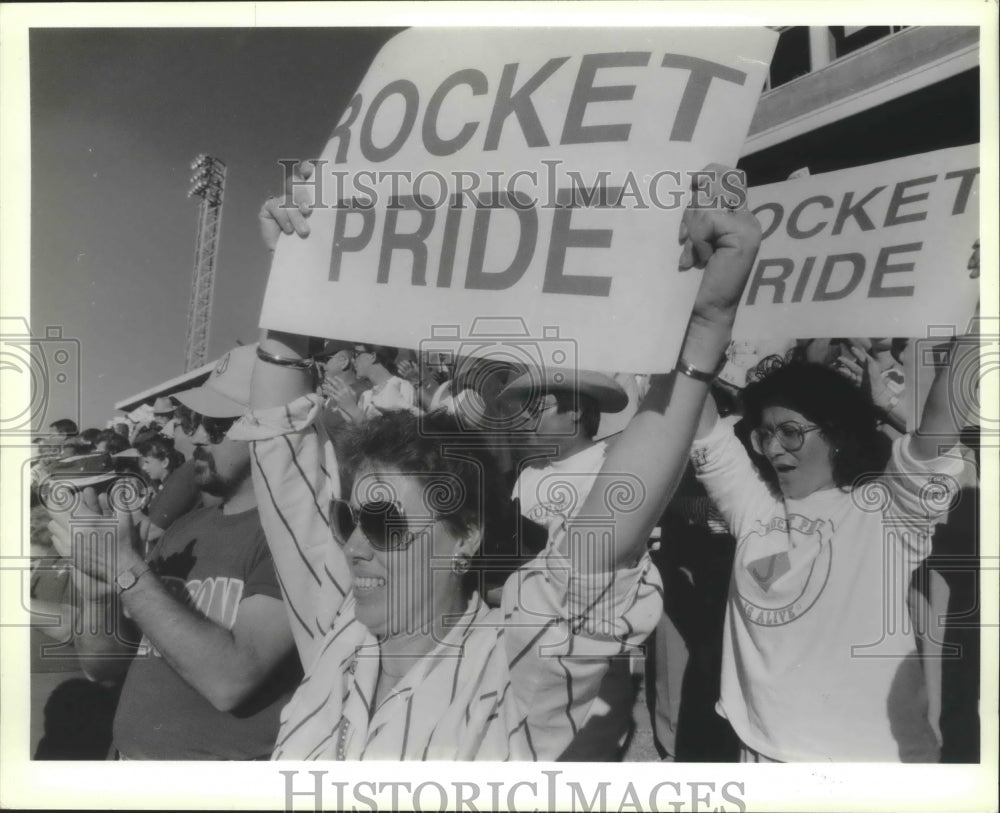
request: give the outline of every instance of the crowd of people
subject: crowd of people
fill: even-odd
[[[898,339],[852,338],[752,344],[731,341],[732,322],[760,242],[760,227],[745,207],[685,211],[680,265],[705,268],[676,369],[664,375],[537,368],[508,361],[263,331],[258,343],[227,352],[203,385],[165,397],[103,431],[60,422],[34,469],[32,542],[40,562],[34,597],[40,606],[62,606],[68,623],[48,634],[71,637],[85,674],[116,698],[110,755],[122,759],[391,759],[612,761],[622,758],[633,730],[639,665],[660,757],[680,761],[975,761],[978,757],[978,643],[967,622],[976,594],[978,456],[975,417],[956,410],[954,372],[976,352],[975,342],[942,345],[928,381],[908,380],[905,361],[916,345]],[[309,240],[308,208],[286,208],[275,198],[261,213],[265,240],[272,249],[280,231]],[[118,531],[110,547],[77,530],[113,517]],[[934,565],[959,553],[969,558],[964,570]],[[37,756],[60,753],[54,728]]]

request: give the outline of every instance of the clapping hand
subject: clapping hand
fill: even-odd
[[[397,362],[396,366],[399,377],[409,381],[415,385],[419,382],[420,376],[420,369],[416,362],[409,359],[404,359]]]
[[[322,381],[320,386],[322,394],[333,402],[336,406],[349,411],[356,409],[357,403],[353,391],[344,381],[339,378],[334,377],[332,378],[326,378]]]
[[[107,592],[107,585],[113,585],[118,573],[135,564],[141,564],[143,560],[138,551],[139,543],[138,534],[129,511],[121,509],[121,501],[113,490],[110,500],[107,494],[98,495],[92,487],[85,487],[79,497],[61,510],[51,509],[52,519],[48,525],[56,551],[71,563],[78,586],[87,582],[98,592]],[[103,520],[117,518],[115,527]]]

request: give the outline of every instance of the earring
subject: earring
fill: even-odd
[[[469,571],[471,562],[467,556],[461,555],[457,555],[452,559],[451,568],[453,573],[460,576],[464,575]]]

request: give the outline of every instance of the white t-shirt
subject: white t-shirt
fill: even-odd
[[[414,410],[416,406],[416,395],[415,390],[411,383],[397,376],[393,376],[380,385],[364,391],[359,400],[359,406],[366,418],[376,417],[386,411],[399,410]]]
[[[543,467],[527,467],[523,469],[514,486],[513,497],[520,500],[520,511],[525,517],[549,529],[559,520],[573,517],[579,510],[594,484],[604,462],[606,447],[605,442],[599,442],[563,460],[555,461]]]
[[[921,728],[927,720],[914,687],[921,676],[915,638],[906,606],[911,572],[929,552],[934,523],[943,521],[964,463],[958,454],[922,462],[909,455],[909,435],[895,441],[887,470],[875,480],[851,490],[823,489],[799,500],[785,500],[769,491],[733,431],[731,421],[720,421],[711,434],[692,445],[692,459],[699,477],[738,541],[725,623],[720,710],[746,745],[768,757],[783,761],[897,761],[919,758]]]
[[[482,426],[486,412],[486,405],[480,394],[472,388],[461,389],[456,395],[452,391],[452,381],[450,380],[440,385],[432,397],[428,411],[443,410],[453,416],[458,415],[465,426],[472,427]]]

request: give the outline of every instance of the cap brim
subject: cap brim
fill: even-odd
[[[247,412],[249,407],[203,386],[189,390],[173,394],[173,397],[186,407],[207,417],[220,418],[240,417]]]
[[[99,484],[115,479],[119,474],[115,472],[101,474],[80,476],[57,473],[51,475],[43,481],[48,484],[59,483],[69,483],[78,488],[82,488]]]
[[[628,404],[628,397],[624,390],[613,380],[601,374],[584,371],[580,371],[576,373],[562,374],[560,380],[549,374],[541,375],[537,372],[525,373],[514,380],[501,392],[500,399],[506,399],[536,395],[546,392],[566,392],[589,396],[593,399],[602,413],[616,413],[625,409]]]

